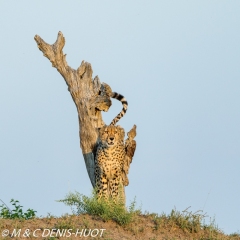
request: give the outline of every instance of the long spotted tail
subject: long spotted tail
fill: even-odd
[[[112,98],[114,98],[120,101],[121,101],[121,102],[123,106],[122,111],[114,118],[110,124],[111,125],[115,125],[125,114],[127,110],[128,106],[127,100],[122,95],[115,92],[112,92],[111,97]]]

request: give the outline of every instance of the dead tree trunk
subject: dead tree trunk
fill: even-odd
[[[101,84],[99,79],[97,76],[92,80],[92,69],[91,64],[83,61],[77,70],[71,68],[66,61],[66,55],[64,55],[62,50],[65,44],[65,39],[62,33],[59,31],[56,42],[52,45],[46,43],[40,36],[36,35],[34,38],[37,43],[38,47],[43,53],[43,55],[49,59],[52,64],[64,78],[68,87],[68,89],[77,108],[78,113],[79,125],[80,144],[85,162],[88,174],[93,187],[95,187],[94,162],[94,157],[98,139],[98,129],[105,125],[102,119],[101,111],[107,111],[111,105],[111,100],[105,88],[107,85]]]
[[[62,33],[59,31],[56,42],[52,45],[46,43],[40,36],[36,35],[34,38],[37,43],[38,47],[43,53],[43,55],[49,59],[53,67],[55,67],[65,80],[69,91],[76,106],[78,112],[80,144],[88,174],[93,187],[95,188],[95,156],[98,144],[99,129],[105,125],[102,118],[101,111],[108,111],[111,105],[111,101],[110,97],[112,92],[110,86],[104,83],[101,84],[97,75],[93,80],[92,77],[92,72],[91,64],[83,61],[77,70],[73,69],[67,65],[66,59],[66,55],[64,55],[62,50],[65,44],[65,40]],[[123,202],[125,202],[125,192],[124,187],[128,185],[128,181],[127,174],[135,151],[136,145],[134,138],[136,135],[136,125],[127,133],[128,137],[125,142],[125,148],[126,154],[122,171],[122,177],[120,181],[120,194],[123,198]]]

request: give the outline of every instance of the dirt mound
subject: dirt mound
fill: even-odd
[[[240,235],[226,235],[219,230],[209,228],[203,229],[193,230],[178,226],[174,224],[158,221],[156,221],[155,215],[139,215],[135,217],[134,221],[124,226],[121,226],[113,221],[109,221],[105,222],[99,218],[85,214],[78,216],[72,215],[68,215],[58,218],[51,216],[44,218],[37,218],[29,220],[16,220],[0,219],[0,231],[1,235],[0,239],[47,239],[51,240],[58,239],[93,239],[116,240],[144,240],[177,239],[231,239],[240,240]]]

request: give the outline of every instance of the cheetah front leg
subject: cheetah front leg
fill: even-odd
[[[99,199],[103,197],[106,201],[107,200],[107,196],[108,190],[107,192],[108,184],[107,179],[105,175],[105,174],[100,175],[102,176],[98,176],[100,177],[96,179],[96,185],[97,195]]]
[[[112,179],[109,181],[110,195],[111,199],[116,203],[118,202],[119,194],[119,188],[120,180],[120,176],[116,177]]]

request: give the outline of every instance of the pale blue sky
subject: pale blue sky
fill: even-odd
[[[39,215],[45,216],[49,213],[59,216],[67,212],[71,212],[69,208],[54,201],[62,198],[70,191],[76,191],[88,195],[92,192],[79,145],[78,123],[77,112],[63,78],[38,49],[33,37],[37,34],[50,44],[55,42],[58,31],[62,31],[66,40],[64,51],[67,55],[67,63],[76,69],[84,59],[92,64],[94,75],[98,75],[101,81],[109,84],[113,90],[123,94],[129,102],[129,110],[119,124],[128,130],[136,123],[138,132],[136,154],[132,163],[129,176],[130,184],[126,189],[128,203],[136,198],[143,211],[170,213],[171,209],[183,210],[191,205],[192,212],[202,209],[211,217],[215,217],[217,225],[227,233],[240,231],[240,194],[239,190],[240,174],[240,128],[239,95],[240,83],[240,1],[62,1],[14,1],[0,0],[0,24],[1,28],[0,41],[0,110],[0,162],[0,199],[8,203],[11,198],[18,199],[24,207],[36,209]],[[121,109],[121,104],[113,99],[113,105],[108,113],[103,113],[104,120],[108,125]]]

